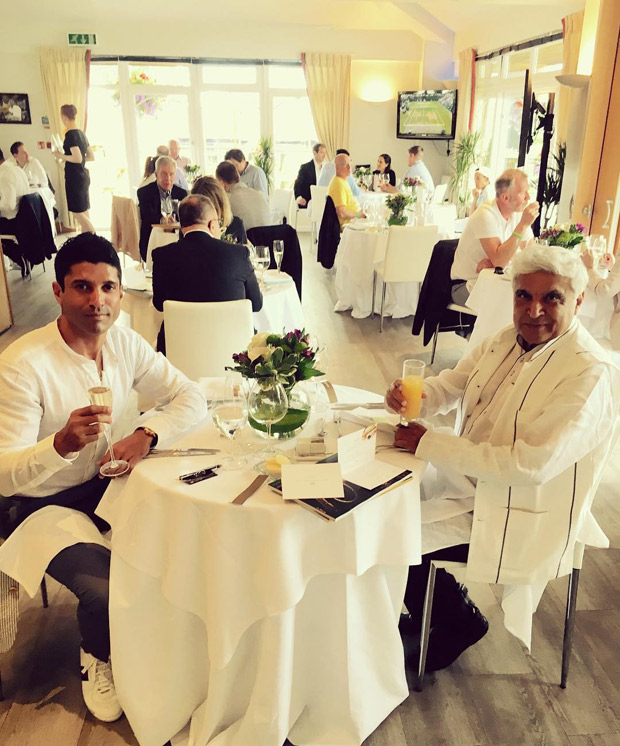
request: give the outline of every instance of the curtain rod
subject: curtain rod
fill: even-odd
[[[246,59],[226,58],[190,57],[170,57],[148,56],[118,55],[92,55],[91,62],[116,62],[121,61],[145,63],[170,63],[232,65],[264,65],[287,66],[301,66],[301,60]]]
[[[559,31],[540,37],[498,49],[483,55],[476,55],[476,61],[487,60],[510,52],[523,50],[531,48],[555,41],[563,40],[563,35],[562,31]]]

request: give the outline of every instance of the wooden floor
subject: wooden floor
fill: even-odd
[[[489,634],[450,668],[435,675],[422,694],[413,692],[364,743],[370,746],[620,746],[620,577],[620,511],[617,488],[620,481],[620,448],[597,496],[595,511],[613,546],[610,550],[587,550],[581,580],[574,649],[568,688],[559,689],[560,657],[566,587],[566,579],[550,583],[535,617],[531,655],[503,628],[496,589],[486,585],[472,585],[469,591],[491,623]],[[0,656],[6,700],[0,704],[0,745],[6,746],[115,746],[137,744],[125,718],[113,725],[100,724],[87,714],[82,701],[78,671],[78,641],[73,596],[50,580],[50,609],[43,609],[40,600],[23,599],[18,639],[10,652]],[[430,361],[430,353],[410,334],[411,320],[387,321],[383,335],[378,334],[378,319],[353,320],[348,313],[334,314],[333,276],[318,266],[311,255],[306,234],[303,241],[305,258],[303,305],[308,325],[329,347],[329,374],[332,381],[381,392],[400,371],[402,360],[413,355]],[[33,281],[21,281],[18,271],[8,273],[16,326],[0,337],[0,350],[27,331],[56,317],[56,305],[51,293],[52,268],[49,262],[46,275],[37,267]],[[464,347],[464,341],[449,333],[440,337],[440,346],[433,370],[455,365]]]

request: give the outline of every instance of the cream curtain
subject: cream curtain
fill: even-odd
[[[40,47],[39,52],[40,70],[47,103],[47,108],[51,131],[64,138],[64,129],[60,116],[60,107],[65,104],[74,104],[77,109],[77,126],[85,130],[86,108],[88,84],[88,52],[83,49]],[[61,186],[56,195],[62,220],[67,225],[74,227],[67,209],[64,182],[64,164],[59,164],[59,179]]]
[[[457,90],[458,94],[456,134],[456,139],[459,139],[461,135],[471,130],[473,123],[473,116],[475,92],[475,68],[476,50],[469,48],[459,52],[459,73]]]
[[[576,13],[569,15],[562,19],[564,37],[563,42],[563,74],[576,74],[584,15],[584,10]],[[560,86],[559,90],[555,120],[557,141],[566,142],[568,133],[571,102],[573,90],[566,86]]]
[[[303,53],[302,64],[304,70],[308,95],[318,139],[325,144],[330,159],[334,157],[337,148],[347,148],[349,139],[350,89],[351,56],[321,53]]]

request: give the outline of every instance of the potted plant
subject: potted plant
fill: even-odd
[[[566,157],[566,142],[558,142],[556,154],[551,155],[555,162],[547,168],[541,202],[542,226],[546,229],[556,208],[560,201]]]
[[[261,168],[264,172],[267,179],[268,193],[271,193],[273,182],[273,176],[275,164],[272,139],[269,137],[260,137],[257,147],[252,155],[252,159],[255,165]]]
[[[540,240],[546,242],[551,246],[560,246],[568,249],[572,249],[576,246],[583,242],[587,231],[584,225],[580,223],[573,224],[567,223],[561,223],[542,231],[540,235]]]
[[[410,195],[401,193],[397,193],[389,196],[386,200],[386,205],[391,211],[391,215],[388,220],[388,225],[393,225],[402,226],[407,224],[408,219],[404,212],[406,207],[414,201],[413,197]]]
[[[192,184],[199,178],[203,175],[201,171],[200,165],[196,164],[188,164],[185,169],[185,173],[187,178],[188,184]]]
[[[480,131],[471,131],[463,134],[456,145],[453,167],[453,174],[449,185],[452,193],[452,198],[456,202],[458,211],[459,217],[464,217],[467,209],[467,205],[469,201],[469,177],[472,168],[477,161],[481,135]]]

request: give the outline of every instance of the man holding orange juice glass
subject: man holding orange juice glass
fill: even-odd
[[[589,278],[578,255],[564,248],[535,245],[519,253],[513,261],[514,323],[480,345],[451,369],[424,380],[420,361],[405,361],[402,379],[395,381],[386,394],[386,405],[407,423],[396,428],[395,445],[429,462],[434,491],[422,483],[422,565],[411,567],[404,601],[411,615],[400,622],[403,634],[419,631],[431,557],[467,562],[466,579],[504,585],[505,625],[529,647],[531,638],[531,616],[548,580],[571,573],[575,542],[603,547],[609,544],[589,509],[616,439],[620,418],[620,401],[612,392],[620,390],[620,368],[576,319]],[[489,624],[453,576],[441,569],[437,573],[426,670],[438,670],[451,664],[467,648],[485,635]],[[447,433],[415,421],[420,413],[424,418],[456,409],[456,428]]]

